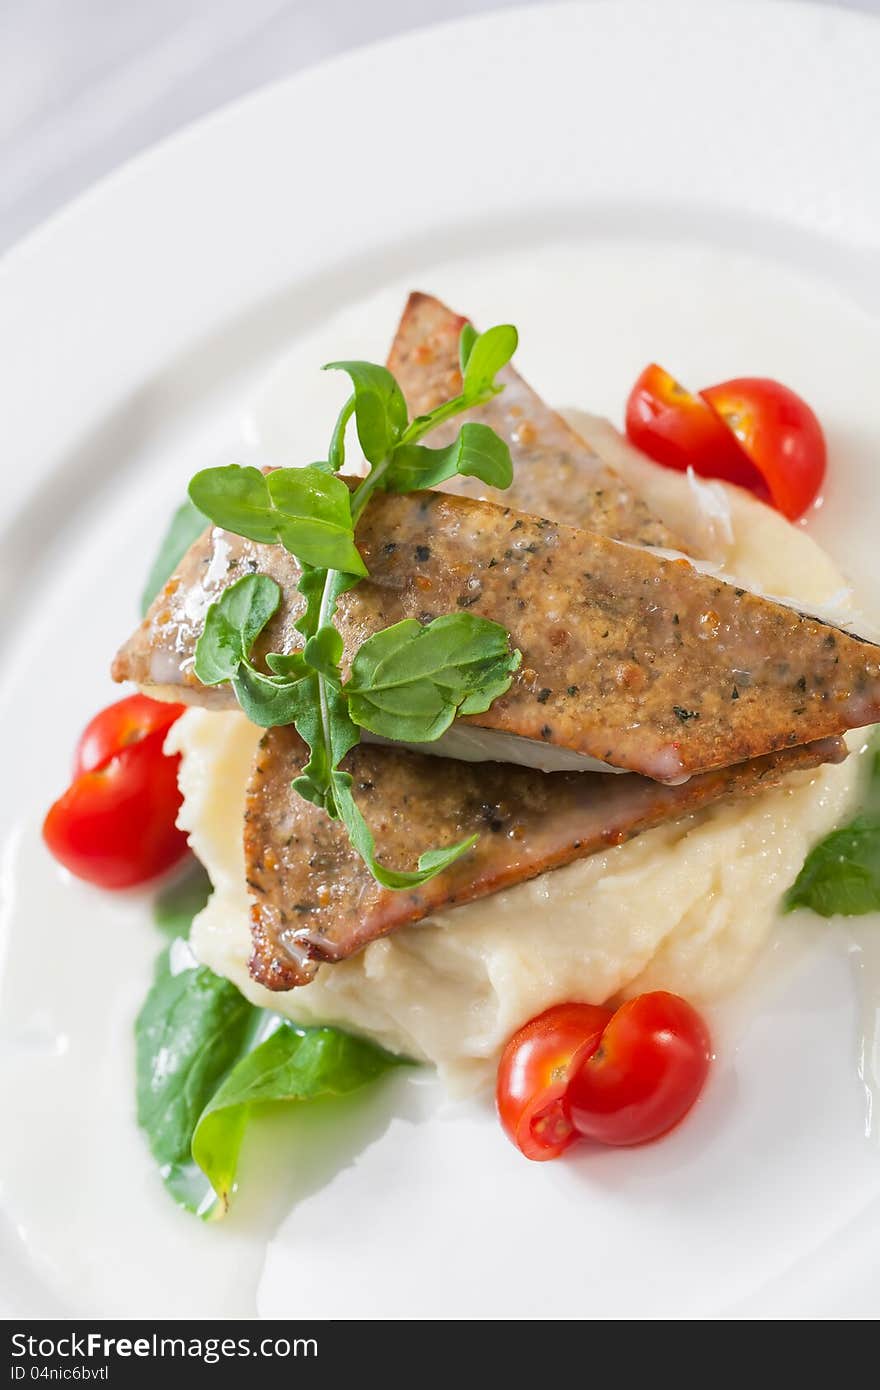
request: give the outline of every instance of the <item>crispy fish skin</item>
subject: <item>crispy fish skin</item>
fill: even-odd
[[[790,772],[844,759],[847,750],[841,739],[812,743],[698,777],[678,787],[665,787],[645,778],[560,772],[547,774],[497,763],[471,764],[361,744],[342,763],[352,776],[355,797],[375,836],[379,858],[392,868],[415,868],[413,825],[419,826],[418,847],[440,847],[478,832],[477,846],[450,868],[413,891],[388,891],[378,884],[349,842],[345,829],[290,789],[305,759],[307,751],[293,728],[283,727],[266,732],[257,751],[247,795],[244,837],[247,879],[252,896],[251,919],[253,953],[249,966],[252,977],[271,990],[286,991],[311,980],[321,962],[334,962],[355,954],[372,941],[438,910],[483,897],[621,842],[663,822],[684,817],[720,800],[756,794],[777,784]]]
[[[435,492],[375,497],[358,526],[357,541],[371,576],[341,598],[337,619],[347,663],[368,636],[406,617],[426,622],[441,614],[467,610],[503,624],[523,658],[510,690],[486,712],[467,721],[482,728],[503,730],[584,754],[666,783],[880,721],[880,648],[696,570],[688,563],[486,503]],[[241,574],[258,570],[275,578],[283,590],[282,605],[261,639],[261,651],[290,652],[303,644],[293,625],[303,610],[296,561],[279,546],[263,546],[217,531],[197,542],[114,664],[113,676],[147,687],[172,684],[174,697],[227,707],[235,704],[231,690],[204,690],[191,671],[195,644],[208,603]]]
[[[617,473],[605,464],[556,411],[549,408],[510,365],[497,376],[505,389],[488,403],[432,431],[426,441],[435,448],[453,441],[463,420],[475,420],[490,426],[508,443],[515,468],[512,487],[502,492],[474,478],[458,477],[444,483],[441,490],[493,502],[628,542],[682,550],[682,543],[649,509],[647,505]],[[416,291],[409,296],[387,363],[403,390],[412,418],[459,394],[462,386],[458,352],[461,327],[468,321],[431,296]]]

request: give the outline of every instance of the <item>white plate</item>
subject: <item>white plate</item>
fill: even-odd
[[[107,181],[17,249],[0,271],[0,350],[4,427],[2,564],[5,920],[2,1279],[11,1309],[33,1313],[391,1316],[859,1316],[879,1313],[880,1151],[863,1139],[864,1101],[855,1068],[856,1011],[846,952],[830,930],[817,931],[789,967],[754,986],[697,1117],[661,1147],[571,1163],[527,1166],[502,1140],[486,1108],[441,1109],[431,1084],[360,1099],[345,1117],[273,1118],[246,1155],[242,1197],[227,1224],[205,1229],[167,1203],[132,1120],[130,1029],[156,947],[143,900],[106,898],[64,881],[41,851],[34,826],[61,782],[77,729],[111,695],[107,656],[130,625],[148,550],[189,473],[240,446],[240,414],[256,382],[287,348],[310,362],[331,317],[383,286],[420,283],[479,315],[520,321],[525,368],[554,400],[619,414],[620,398],[643,361],[659,356],[695,382],[746,370],[786,376],[816,403],[829,425],[835,466],[815,532],[875,601],[880,420],[874,379],[880,354],[880,187],[864,156],[880,118],[880,26],[863,17],[804,6],[677,3],[596,4],[509,11],[366,50],[261,93],[186,132]],[[581,327],[579,356],[553,343],[559,302]],[[354,351],[381,355],[392,324],[383,317]],[[298,1202],[266,1256],[266,1239]],[[275,426],[261,408],[264,444]]]

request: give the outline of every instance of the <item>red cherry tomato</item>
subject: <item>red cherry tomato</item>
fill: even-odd
[[[178,756],[166,756],[162,750],[168,730],[184,706],[163,704],[135,695],[109,707],[97,715],[86,728],[76,749],[73,783],[48,811],[43,828],[44,841],[55,858],[75,875],[104,888],[119,889],[146,882],[172,867],[187,851],[186,835],[175,824],[182,798],[177,784]]]
[[[565,1096],[572,1076],[598,1045],[604,1028],[613,1015],[610,1009],[584,1004],[572,1003],[552,1007],[525,1025],[507,1042],[499,1067],[496,1092],[497,1106],[502,1125],[511,1140],[527,1158],[540,1161],[557,1157],[577,1136],[565,1108]]]
[[[567,1092],[567,1109],[572,1124],[580,1135],[607,1145],[637,1145],[660,1137],[678,1124],[692,1107],[705,1083],[712,1055],[708,1029],[699,1014],[682,997],[661,991],[644,994],[620,1006],[603,1032],[601,1042],[574,1075]]]
[[[723,479],[752,489],[761,487],[761,477],[740,448],[730,431],[705,399],[692,394],[660,366],[651,363],[639,376],[629,396],[626,408],[626,432],[632,443],[657,462],[684,472],[690,467],[701,476]]]
[[[134,694],[106,707],[93,717],[79,739],[74,757],[73,776],[99,768],[122,749],[137,743],[154,733],[167,731],[185,709],[185,705],[153,700],[142,694]]]
[[[827,452],[823,431],[815,414],[803,399],[787,387],[771,379],[746,377],[725,382],[701,392],[701,396],[733,435],[762,478],[773,505],[792,521],[801,517],[817,497],[826,474]]]

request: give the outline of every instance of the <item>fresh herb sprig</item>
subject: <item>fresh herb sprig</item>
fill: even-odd
[[[465,324],[460,341],[462,388],[458,395],[410,421],[402,390],[388,369],[368,362],[340,361],[327,366],[347,373],[353,388],[335,423],[326,462],[268,473],[235,465],[201,471],[190,483],[191,500],[215,525],[263,544],[282,544],[303,569],[299,589],[307,604],[296,625],[304,640],[301,652],[267,654],[265,673],[251,660],[254,643],[277,610],[282,592],[268,575],[247,575],[228,588],[208,611],[195,656],[195,675],[208,686],[229,681],[247,718],[263,727],[293,723],[309,749],[309,760],[292,785],[299,794],[345,824],[350,839],[380,884],[393,889],[414,888],[450,865],[475,844],[477,836],[421,854],[416,872],[395,871],[376,860],[374,839],[354,799],[351,778],[339,765],[360,739],[361,727],[388,738],[417,742],[435,741],[459,714],[484,712],[509,686],[521,658],[501,626],[468,612],[446,615],[424,625],[408,619],[373,635],[355,652],[348,681],[342,671],[343,640],[334,623],[339,597],[368,573],[355,543],[356,525],[376,490],[398,493],[434,486],[459,473],[503,489],[513,480],[509,448],[487,425],[466,421],[449,447],[431,449],[420,442],[436,426],[487,401],[501,389],[495,378],[516,351],[517,333],[511,325],[499,325],[480,335]],[[369,471],[353,490],[335,473],[344,465],[347,427],[352,418]]]

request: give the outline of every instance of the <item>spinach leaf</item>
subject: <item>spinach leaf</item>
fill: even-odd
[[[192,1137],[192,1156],[209,1181],[221,1207],[227,1210],[234,1189],[239,1152],[252,1105],[276,1101],[304,1101],[346,1095],[378,1078],[388,1070],[408,1063],[369,1042],[331,1027],[300,1027],[284,1022],[237,1063],[202,1111]]]
[[[331,1027],[295,1028],[274,1014],[251,1005],[231,983],[196,963],[184,941],[177,939],[159,957],[154,980],[135,1025],[137,1117],[170,1195],[184,1208],[207,1219],[225,1214],[233,1191],[239,1151],[252,1104],[344,1095],[406,1062],[371,1043]]]
[[[156,554],[143,589],[140,604],[141,617],[145,616],[152,602],[176,569],[188,549],[199,537],[209,524],[209,520],[188,497],[177,509],[173,515]]]
[[[831,833],[810,852],[797,878],[785,896],[785,906],[788,911],[805,906],[824,917],[836,915],[854,916],[880,910],[880,819],[859,816],[847,826]]]
[[[193,919],[207,903],[213,888],[206,871],[198,860],[191,856],[190,861],[182,872],[170,883],[161,889],[153,904],[153,914],[155,923],[159,929],[170,937],[187,937]]]
[[[137,1121],[145,1133],[167,1189],[180,1204],[197,1213],[214,1204],[209,1184],[192,1159],[191,1142],[196,1123],[221,1081],[245,1049],[257,1013],[232,984],[203,967],[195,967],[186,944],[177,939],[158,959],[154,981],[135,1023]]]
[[[835,915],[856,916],[880,910],[880,729],[869,747],[862,813],[847,825],[832,832],[811,850],[797,878],[785,895],[784,906],[787,911],[806,906],[825,918]]]

